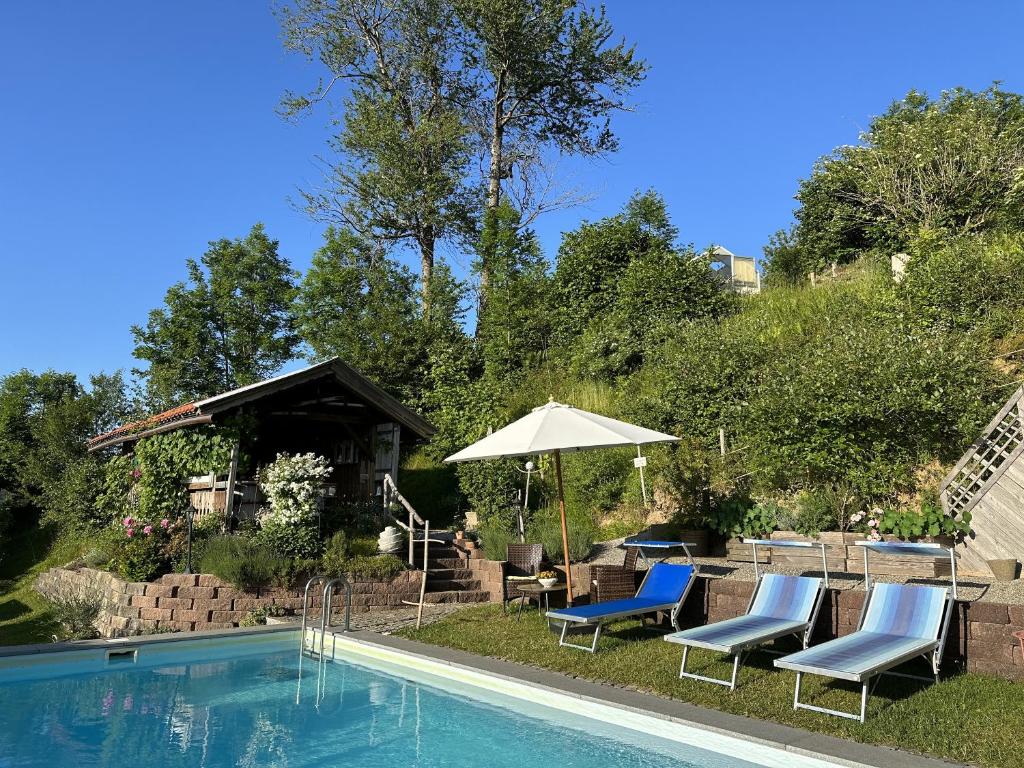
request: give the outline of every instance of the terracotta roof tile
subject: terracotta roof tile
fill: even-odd
[[[148,417],[124,425],[92,438],[87,442],[90,447],[115,437],[151,429],[168,423],[200,414],[200,408],[194,403],[187,403]]]

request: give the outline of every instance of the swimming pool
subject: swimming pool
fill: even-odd
[[[517,691],[511,681],[479,682],[463,669],[440,674],[421,663],[405,664],[400,654],[365,644],[338,642],[334,662],[322,665],[304,658],[300,676],[297,632],[155,643],[0,659],[0,768],[120,766],[214,768],[230,766],[345,766],[349,768],[474,765],[488,768],[562,766],[566,768],[749,768],[774,766],[826,768],[830,763],[760,746],[738,756],[726,739],[704,733],[710,749],[700,748],[682,725],[665,722],[655,728],[640,727],[641,716],[616,710],[601,714],[600,705],[560,701],[555,693]]]

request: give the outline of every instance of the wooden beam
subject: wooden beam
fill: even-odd
[[[237,442],[232,446],[225,497],[225,525],[229,523],[233,506],[233,499],[238,470],[239,456],[239,443]]]

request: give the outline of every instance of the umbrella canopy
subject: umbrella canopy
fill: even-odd
[[[550,453],[554,455],[566,572],[567,602],[572,603],[571,574],[560,455],[564,452],[678,441],[677,437],[613,419],[552,401],[535,409],[529,414],[446,458],[445,463],[502,458]]]
[[[678,441],[677,437],[638,426],[555,402],[550,402],[535,409],[529,414],[446,458],[444,462],[457,462],[572,451]]]

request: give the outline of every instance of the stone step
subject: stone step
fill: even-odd
[[[433,571],[441,569],[452,569],[465,568],[467,561],[462,558],[432,558],[428,559],[428,570]]]
[[[424,602],[432,604],[447,603],[476,603],[489,601],[489,592],[481,590],[447,590],[449,591],[431,592],[427,592],[424,596]]]
[[[429,570],[428,575],[428,581],[434,579],[448,579],[452,580],[473,579],[476,572],[468,568],[456,567],[454,568],[440,568]]]
[[[428,578],[427,587],[427,592],[460,591],[477,591],[481,589],[481,581],[477,579],[440,579]]]

